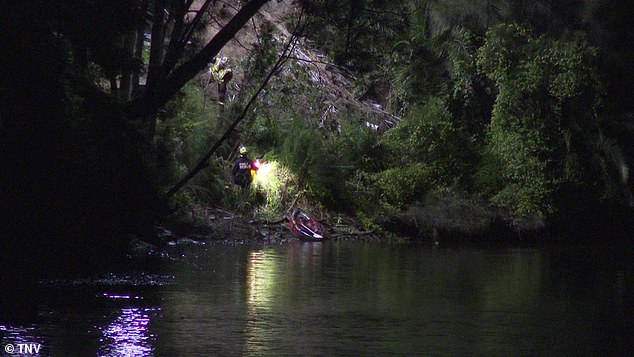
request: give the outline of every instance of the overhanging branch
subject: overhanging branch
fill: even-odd
[[[282,53],[275,64],[265,78],[256,92],[251,97],[238,117],[232,123],[224,133],[206,153],[199,161],[195,167],[166,193],[166,196],[172,196],[176,193],[201,171],[209,166],[209,160],[213,154],[230,135],[237,126],[246,116],[250,108],[273,76],[288,59],[290,55],[294,51],[298,38],[297,31],[293,31],[293,35],[291,36]],[[301,13],[295,30],[299,28],[302,18]]]
[[[135,117],[147,117],[153,114],[179,91],[184,85],[201,71],[206,69],[207,65],[219,52],[240,30],[258,11],[258,10],[270,0],[252,0],[242,7],[238,13],[220,30],[204,48],[189,60],[173,70],[168,76],[155,85],[154,90],[146,91],[140,99],[129,103],[128,112]]]

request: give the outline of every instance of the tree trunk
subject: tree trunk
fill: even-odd
[[[133,66],[135,39],[136,35],[136,31],[131,31],[125,35],[123,46],[125,51],[126,59],[127,63],[125,63],[122,69],[122,74],[119,93],[121,99],[127,101],[131,100],[132,96],[132,91],[133,71],[132,64]]]
[[[134,117],[151,117],[191,79],[201,71],[206,69],[208,64],[211,60],[236,34],[258,11],[258,10],[270,0],[252,0],[239,10],[239,11],[212,39],[203,49],[189,60],[173,70],[166,78],[162,78],[160,83],[153,78],[154,83],[150,83],[150,78],[148,78],[148,88],[142,97],[129,103],[128,108],[129,114]],[[154,48],[154,37],[152,40]]]
[[[150,55],[148,67],[148,74],[146,88],[146,93],[152,93],[154,88],[158,85],[162,78],[162,73],[163,53],[165,34],[165,0],[155,0],[151,34],[151,42]]]
[[[118,95],[118,86],[116,76],[117,75],[113,73],[108,75],[109,80],[110,84],[110,91],[111,95],[116,96]]]
[[[145,14],[147,11],[149,4],[149,0],[144,0],[141,5],[139,10],[141,15],[141,19],[138,24],[136,31],[136,40],[134,53],[134,57],[139,63],[143,63],[143,53],[145,41],[145,32],[146,28],[145,19]],[[136,67],[133,72],[132,79],[132,96],[130,100],[138,95],[139,95],[140,77],[140,67]]]
[[[134,58],[141,64],[142,62],[143,51],[144,43],[144,29],[138,29],[136,33],[135,44]],[[134,68],[132,75],[132,95],[130,100],[137,96],[139,92],[140,80],[140,73],[142,65]]]
[[[150,56],[148,67],[148,72],[144,97],[154,98],[157,88],[163,81],[164,74],[162,66],[163,58],[163,52],[165,36],[165,18],[166,0],[155,0],[154,4],[152,26]],[[158,107],[157,105],[154,111],[148,112],[141,116],[147,120],[147,135],[149,140],[153,139],[156,118],[155,115]]]

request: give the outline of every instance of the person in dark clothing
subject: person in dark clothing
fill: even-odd
[[[253,167],[251,160],[247,156],[247,151],[246,147],[242,146],[239,148],[240,156],[234,163],[232,170],[232,175],[233,183],[243,188],[248,187],[252,181],[252,175],[251,171]]]

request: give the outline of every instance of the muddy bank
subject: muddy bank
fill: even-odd
[[[235,245],[240,244],[284,244],[300,240],[291,234],[287,217],[283,217],[273,220],[266,220],[253,215],[230,211],[218,208],[193,206],[181,211],[159,226],[154,226],[153,239],[146,239],[138,237],[131,237],[130,254],[134,256],[143,255],[160,255],[164,253],[164,249],[177,246],[215,244]],[[326,219],[320,220],[326,240],[343,240],[404,242],[406,239],[362,229],[361,225],[351,218],[339,216],[335,219]]]
[[[375,231],[365,229],[359,221],[351,217],[323,212],[318,212],[326,240],[351,240],[396,243],[415,241],[436,244],[515,244],[612,239],[609,230],[615,227],[633,231],[631,215],[611,215],[601,218],[594,214],[594,221],[585,215],[581,221],[568,218],[557,221],[548,221],[535,217],[518,217],[465,197],[432,195],[396,215],[384,218],[379,224],[380,228]],[[142,252],[160,251],[160,247],[213,243],[232,244],[283,244],[299,240],[291,234],[287,218],[283,216],[272,220],[263,219],[252,212],[243,213],[212,207],[189,206],[155,229],[156,240],[150,244],[136,238],[132,245],[134,250]]]

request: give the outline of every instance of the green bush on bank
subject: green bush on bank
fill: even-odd
[[[602,136],[596,113],[601,91],[595,66],[596,50],[588,46],[582,37],[574,37],[570,40],[555,40],[542,36],[536,36],[528,28],[513,24],[503,24],[489,28],[484,45],[478,51],[478,66],[485,75],[494,82],[498,91],[487,135],[487,152],[495,162],[500,164],[499,174],[501,179],[496,181],[495,191],[490,198],[494,204],[507,208],[521,216],[547,217],[557,213],[565,195],[569,200],[576,195],[595,197],[588,202],[600,200],[601,192],[621,191],[622,182],[601,179],[616,176],[612,172],[618,165],[618,155],[599,150],[596,144]],[[487,173],[479,176],[491,176]]]
[[[448,188],[458,185],[471,174],[470,161],[474,156],[474,144],[469,135],[456,125],[454,118],[443,101],[438,98],[432,98],[423,106],[415,108],[395,129],[389,131],[382,139],[391,156],[391,164],[397,166],[414,163],[423,163],[431,173],[431,178],[434,186]]]

